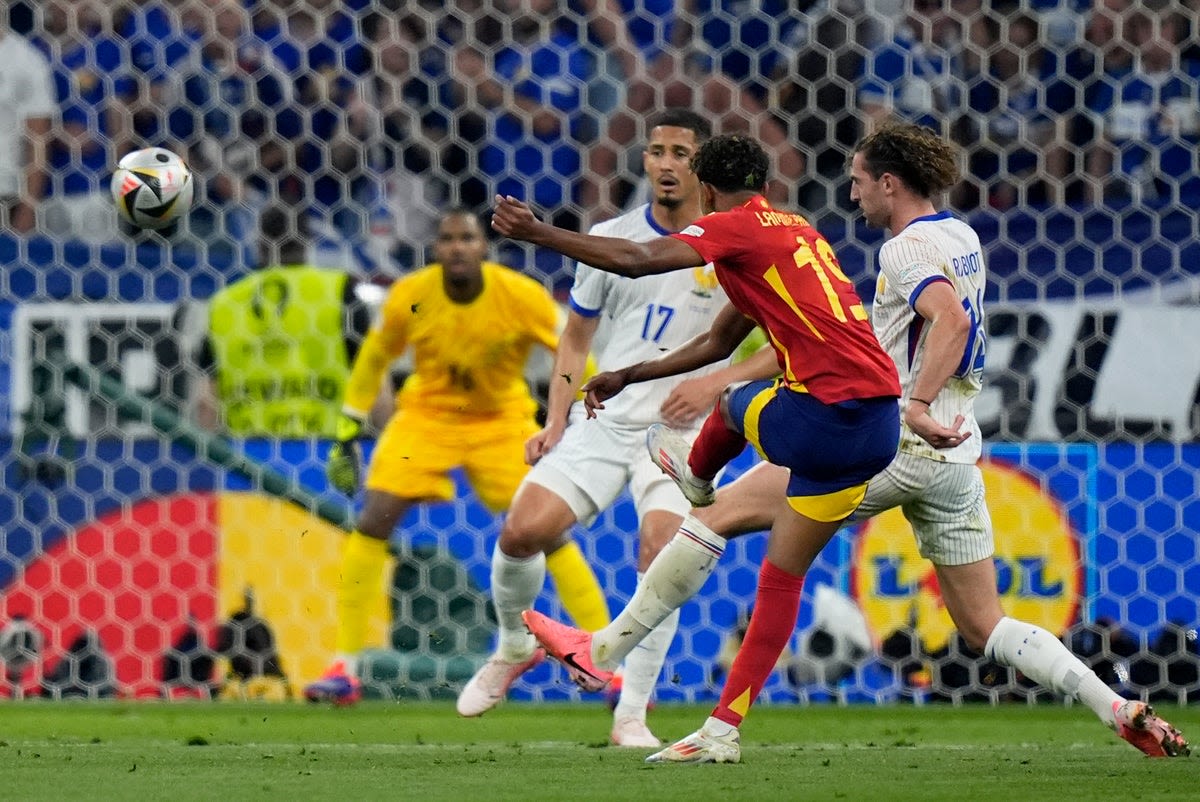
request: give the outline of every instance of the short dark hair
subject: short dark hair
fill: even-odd
[[[722,135],[713,138],[702,144],[692,159],[692,169],[701,182],[710,184],[719,191],[729,193],[747,191],[760,192],[765,188],[769,166],[769,156],[759,143],[748,137],[737,135]]]
[[[663,126],[676,127],[691,130],[695,135],[697,143],[702,143],[710,139],[712,135],[712,126],[710,121],[705,117],[690,109],[678,107],[674,107],[663,110],[651,117],[647,123],[647,134],[655,128]]]
[[[874,180],[886,173],[894,174],[914,193],[927,198],[950,188],[960,179],[957,147],[928,127],[902,122],[889,122],[865,137],[855,146],[854,153],[862,153],[864,167]]]

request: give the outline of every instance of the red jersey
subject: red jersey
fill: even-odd
[[[830,244],[800,215],[773,209],[760,194],[740,207],[707,215],[672,236],[688,244],[714,266],[718,280],[737,309],[760,325],[775,349],[785,381],[794,390],[806,392],[825,404],[854,399],[901,395],[896,366],[877,341],[861,299],[841,269]]]

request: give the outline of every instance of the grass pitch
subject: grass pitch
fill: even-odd
[[[350,709],[284,704],[191,703],[23,703],[0,705],[0,798],[7,800],[111,799],[224,800],[533,800],[544,799],[661,801],[723,799],[974,800],[1197,799],[1200,759],[1149,760],[1104,729],[1085,708],[1037,707],[766,707],[754,710],[743,729],[743,763],[731,766],[661,766],[642,763],[649,750],[608,747],[609,712],[600,704],[505,705],[478,720],[458,719],[450,703],[368,703]],[[650,726],[663,738],[677,739],[701,725],[709,707],[663,706],[650,713]],[[1200,707],[1159,710],[1194,740],[1200,737]]]

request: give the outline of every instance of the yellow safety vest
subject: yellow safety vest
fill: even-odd
[[[215,362],[216,386],[227,430],[235,436],[333,437],[349,372],[343,325],[346,274],[337,271],[302,265],[261,269],[221,290],[211,300],[209,334]]]

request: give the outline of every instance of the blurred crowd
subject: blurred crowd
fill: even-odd
[[[849,147],[865,130],[892,115],[931,124],[963,143],[968,170],[950,200],[956,210],[1112,203],[1195,205],[1200,196],[1195,150],[1200,133],[1199,0],[430,0],[9,0],[0,33],[0,224],[18,232],[102,242],[119,231],[108,193],[109,175],[120,154],[158,144],[186,158],[198,179],[197,204],[182,234],[252,256],[258,210],[277,200],[307,211],[314,259],[369,275],[394,275],[422,261],[438,211],[453,203],[485,212],[495,192],[524,196],[562,226],[585,227],[636,200],[638,121],[651,109],[679,104],[708,112],[721,132],[749,131],[768,147],[776,164],[775,200],[805,209],[817,219],[851,213],[843,172]],[[552,275],[562,264],[537,265]]]

